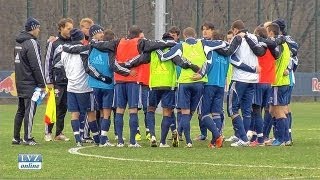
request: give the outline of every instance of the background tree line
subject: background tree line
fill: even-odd
[[[303,72],[319,72],[320,67],[319,56],[319,40],[318,36],[319,18],[319,6],[318,0],[166,0],[168,14],[166,16],[167,28],[173,25],[178,26],[181,30],[189,26],[196,28],[199,35],[201,37],[200,27],[202,23],[206,21],[214,23],[215,27],[225,34],[233,21],[237,19],[242,19],[245,23],[249,31],[253,31],[258,24],[281,17],[287,21],[287,32],[301,45],[299,53],[300,66],[298,71]],[[57,34],[57,28],[56,23],[63,17],[71,17],[75,23],[75,27],[78,27],[80,19],[84,17],[89,17],[106,28],[111,28],[119,38],[125,35],[128,29],[132,24],[137,24],[143,29],[146,37],[152,39],[154,36],[154,0],[9,0],[0,0],[0,33],[1,37],[0,46],[1,63],[0,70],[14,70],[14,58],[13,51],[15,44],[15,37],[19,31],[23,29],[25,21],[28,15],[37,18],[41,24],[40,40],[42,49],[42,57],[44,57],[46,48],[46,41],[49,36]]]

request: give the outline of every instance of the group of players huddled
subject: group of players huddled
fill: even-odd
[[[150,40],[145,38],[142,30],[137,26],[130,27],[127,36],[118,39],[110,29],[106,30],[88,18],[81,19],[80,29],[74,28],[72,19],[64,18],[59,21],[58,26],[59,32],[57,37],[50,37],[48,41],[43,81],[47,88],[55,88],[57,117],[55,140],[69,141],[63,133],[65,116],[67,109],[71,114],[71,125],[77,146],[82,146],[84,142],[92,142],[101,147],[111,146],[124,147],[125,143],[123,135],[124,119],[129,119],[129,140],[128,147],[141,147],[137,142],[141,137],[138,120],[138,111],[143,109],[146,132],[146,137],[150,142],[150,147],[170,147],[166,140],[171,129],[172,147],[178,147],[180,142],[185,141],[187,149],[193,147],[190,131],[190,121],[195,113],[199,119],[200,134],[194,140],[207,140],[207,129],[213,134],[208,148],[221,148],[224,141],[232,141],[231,146],[235,147],[244,146],[292,146],[291,127],[292,119],[289,107],[291,94],[294,83],[294,73],[298,64],[297,54],[298,44],[285,31],[285,21],[280,19],[262,24],[256,27],[253,34],[248,32],[242,20],[233,21],[231,28],[226,36],[222,35],[211,23],[206,22],[201,26],[202,38],[197,38],[195,29],[190,27],[185,28],[182,33],[184,41],[179,41],[180,29],[174,26],[167,32],[163,34],[162,40]],[[224,120],[224,111],[223,107],[226,85],[228,85],[226,110],[233,123],[234,135],[227,139],[223,136]],[[162,119],[160,127],[160,138],[157,138],[155,112],[160,103],[162,108]],[[114,145],[108,137],[112,114],[114,121],[114,132],[117,141]],[[53,141],[52,132],[53,124],[45,124],[45,141]],[[19,138],[15,129],[13,144],[18,144]],[[273,139],[269,135],[273,128]],[[35,139],[33,143],[28,145],[36,145]],[[128,115],[124,115],[127,108]]]

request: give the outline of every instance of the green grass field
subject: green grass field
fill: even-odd
[[[193,179],[211,179],[215,178],[250,179],[297,179],[320,179],[320,134],[319,103],[294,103],[292,107],[294,119],[293,131],[294,147],[256,147],[232,148],[229,143],[224,142],[224,147],[220,149],[210,149],[206,147],[209,141],[201,142],[194,142],[194,147],[190,149],[184,148],[185,145],[183,141],[178,148],[151,148],[148,141],[143,139],[140,143],[143,147],[135,149],[127,148],[105,148],[93,147],[89,144],[85,144],[86,148],[75,151],[73,155],[67,151],[75,145],[71,130],[69,115],[66,120],[65,134],[71,138],[71,142],[44,142],[43,137],[44,127],[43,122],[44,108],[43,104],[38,109],[33,128],[33,135],[40,145],[32,147],[23,145],[15,146],[11,145],[13,130],[13,121],[16,110],[16,105],[0,105],[0,179],[10,178],[18,179],[25,178],[50,179],[54,178],[61,179],[74,179],[78,178],[85,179],[115,179],[132,178],[137,179],[146,178],[150,179],[159,178],[180,179],[184,178]],[[40,153],[43,157],[42,170],[18,170],[18,153]],[[199,134],[198,121],[193,117],[192,124],[192,138]],[[224,136],[229,137],[232,133],[230,119],[227,117]],[[128,121],[125,119],[125,136],[128,140]],[[157,116],[156,129],[159,133],[160,116]],[[108,136],[114,140],[113,130]],[[145,125],[140,119],[140,126]],[[142,131],[144,136],[144,127]]]

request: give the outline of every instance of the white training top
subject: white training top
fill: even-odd
[[[89,76],[85,71],[82,60],[80,54],[71,54],[64,52],[62,52],[61,57],[61,61],[60,61],[64,67],[66,74],[67,80],[68,78],[67,91],[69,92],[78,93],[82,93],[91,92],[94,90],[93,89],[89,87],[88,82]],[[58,65],[59,67],[58,63],[56,66]]]
[[[243,63],[251,67],[257,67],[258,65],[258,58],[253,52],[248,44],[244,38],[242,38],[242,41],[240,46],[237,50],[230,58],[233,64],[238,64],[239,66],[242,62]],[[238,67],[234,66],[233,71],[232,80],[249,83],[258,83],[259,79],[259,74],[257,73],[248,72],[237,68]],[[257,38],[255,35],[248,33],[247,36],[253,40],[258,42]]]

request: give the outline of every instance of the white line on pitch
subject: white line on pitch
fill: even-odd
[[[155,163],[160,163],[179,164],[198,165],[205,165],[218,166],[237,167],[256,168],[274,168],[287,169],[306,170],[320,170],[320,168],[318,167],[300,167],[284,166],[280,166],[260,165],[250,165],[230,164],[226,164],[210,163],[202,162],[204,163],[192,162],[175,161],[149,160],[137,159],[125,158],[121,158],[106,156],[96,155],[90,154],[86,154],[79,152],[79,150],[91,147],[96,147],[94,146],[85,146],[87,147],[82,147],[70,148],[68,151],[69,153],[82,156],[93,157],[105,159],[108,159],[122,161],[144,162]]]
[[[320,178],[320,176],[309,176],[311,177],[304,176],[300,176],[298,177],[293,177],[281,178],[284,179],[288,180],[295,179],[308,179],[313,178],[311,179]]]

